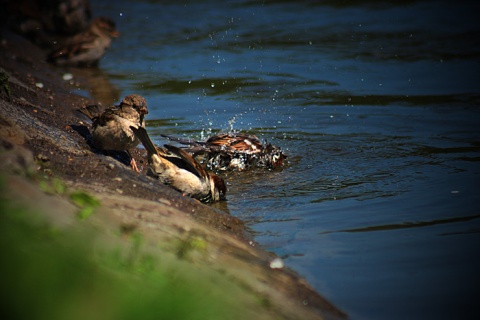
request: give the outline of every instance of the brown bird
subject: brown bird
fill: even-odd
[[[147,151],[148,157],[149,169],[148,174],[156,178],[163,183],[170,186],[186,195],[205,203],[224,200],[226,195],[226,186],[224,180],[215,174],[209,173],[189,154],[185,150],[169,145],[164,145],[164,148],[157,148],[153,143],[149,137],[146,130],[142,127],[131,127],[144,146]]]
[[[251,167],[259,167],[273,169],[282,166],[286,156],[280,148],[268,143],[263,143],[254,135],[250,135],[243,133],[222,133],[213,136],[204,141],[193,141],[162,135],[166,138],[189,146],[186,150],[191,153],[195,157],[202,157],[208,168],[212,170],[236,170],[241,171]]]
[[[66,42],[54,49],[48,56],[48,60],[53,63],[60,66],[95,66],[110,46],[112,38],[119,36],[113,21],[108,18],[100,17],[93,20],[87,29],[66,40]]]
[[[135,160],[130,154],[129,150],[137,146],[140,142],[130,127],[136,128],[145,126],[145,116],[148,112],[146,99],[139,95],[133,94],[125,97],[118,106],[111,106],[101,113],[97,105],[87,106],[78,110],[92,120],[92,132],[93,142],[96,148],[108,151],[126,151],[130,157],[132,169],[138,172]]]

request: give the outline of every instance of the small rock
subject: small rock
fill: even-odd
[[[65,73],[66,74],[63,74],[62,78],[64,79],[62,80],[68,81],[73,79],[73,75],[70,73]]]
[[[274,258],[270,263],[270,268],[273,269],[282,269],[284,267],[284,263],[282,259],[280,258]]]
[[[40,161],[44,163],[50,161],[49,157],[41,153],[35,156],[35,159],[38,161]]]

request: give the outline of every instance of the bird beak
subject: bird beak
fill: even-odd
[[[139,113],[144,115],[149,113],[147,107],[141,107],[139,111]]]

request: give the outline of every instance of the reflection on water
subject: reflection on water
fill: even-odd
[[[76,77],[80,78],[81,83],[86,83],[88,92],[93,99],[105,106],[110,106],[118,102],[120,98],[120,89],[116,86],[112,84],[107,74],[100,69],[96,68],[66,68],[67,71],[71,71]]]
[[[283,257],[287,265],[302,274],[320,292],[355,319],[397,319],[454,318],[461,312],[473,318],[480,293],[473,283],[480,266],[480,222],[478,218],[480,197],[480,92],[478,82],[480,71],[480,30],[477,1],[429,1],[259,1],[156,1],[124,0],[113,2],[101,0],[94,3],[94,12],[115,18],[122,35],[101,62],[101,68],[123,95],[135,92],[144,95],[149,102],[148,129],[157,144],[167,143],[160,134],[180,136],[200,140],[220,131],[246,131],[281,147],[288,155],[287,164],[282,170],[223,173],[228,186],[228,200],[214,207],[243,219],[261,245]]]

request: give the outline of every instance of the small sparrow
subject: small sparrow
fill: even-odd
[[[66,42],[52,51],[48,56],[48,60],[57,65],[62,66],[95,66],[103,56],[110,45],[112,38],[120,36],[116,30],[114,22],[108,18],[100,17],[93,20],[87,29],[66,40]]]
[[[132,94],[125,97],[118,106],[111,106],[101,113],[97,105],[86,106],[78,110],[92,120],[92,136],[95,147],[102,150],[113,151],[126,151],[130,157],[132,169],[139,172],[138,168],[134,159],[128,150],[137,146],[140,142],[130,127],[138,128],[145,127],[145,115],[148,114],[147,103],[144,97],[136,94]]]
[[[226,186],[224,180],[215,174],[209,173],[189,154],[185,150],[169,145],[164,145],[164,148],[158,148],[153,144],[146,131],[143,127],[131,127],[144,146],[147,151],[148,157],[149,169],[148,174],[156,178],[163,183],[170,186],[186,195],[205,203],[224,200],[226,195]]]
[[[204,141],[193,141],[176,138],[164,135],[167,139],[191,146],[185,150],[191,153],[195,157],[203,156],[203,161],[205,161],[209,169],[214,170],[237,170],[241,171],[251,167],[261,167],[271,169],[282,166],[283,162],[286,158],[281,149],[269,143],[264,144],[254,135],[250,135],[243,133],[222,133],[211,137]]]

